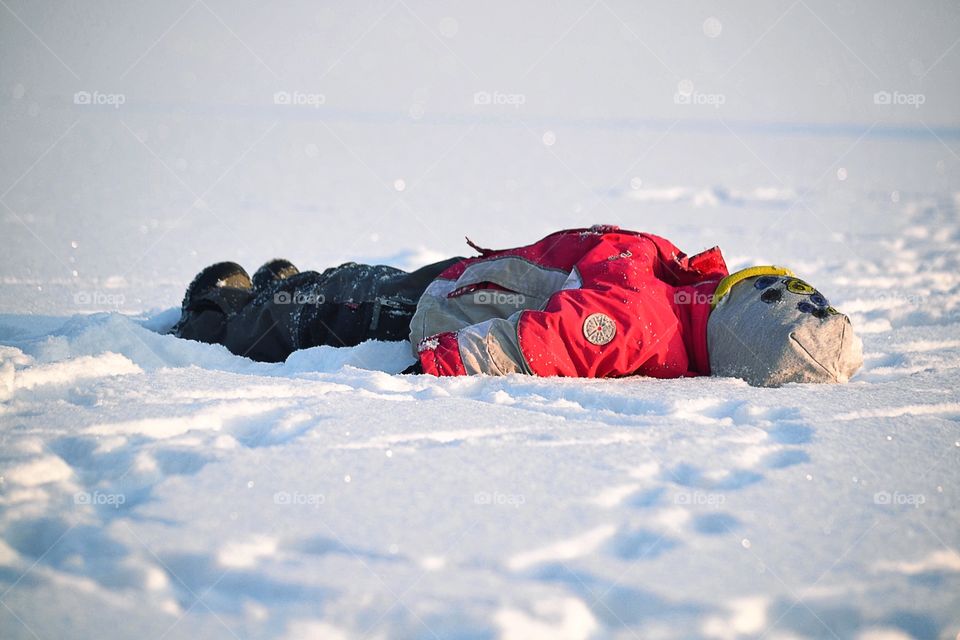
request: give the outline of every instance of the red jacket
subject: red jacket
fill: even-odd
[[[481,249],[481,256],[462,261],[444,271],[423,294],[411,324],[411,338],[425,373],[447,375],[524,373],[542,376],[605,377],[640,375],[664,378],[710,374],[706,335],[711,298],[720,280],[729,273],[718,247],[689,257],[663,237],[599,225],[591,228],[559,231],[529,246],[497,251]]]

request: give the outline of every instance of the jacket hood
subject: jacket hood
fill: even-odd
[[[790,275],[759,275],[740,280],[729,289],[729,293],[718,300],[708,322],[707,333],[711,371],[715,375],[738,377],[755,386],[778,386],[791,382],[844,383],[862,366],[862,343],[855,334],[850,319],[833,308],[822,294],[804,281]]]

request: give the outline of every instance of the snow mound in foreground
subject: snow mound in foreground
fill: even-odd
[[[868,363],[851,385],[754,389],[737,380],[547,380],[520,376],[448,379],[393,375],[412,361],[406,343],[367,343],[351,349],[315,348],[295,354],[285,363],[264,364],[233,356],[221,347],[179,340],[150,330],[170,323],[166,312],[146,319],[107,313],[41,321],[8,315],[0,323],[9,344],[0,350],[0,417],[5,423],[0,564],[6,602],[41,638],[63,633],[56,617],[33,615],[38,597],[67,614],[77,636],[125,637],[132,627],[171,637],[362,637],[370,633],[392,637],[590,638],[599,636],[805,637],[883,634],[916,638],[954,629],[960,567],[956,536],[960,406],[953,390],[960,384],[960,340],[945,337],[941,325],[922,325],[866,336]],[[0,620],[15,638],[26,628],[8,616]]]

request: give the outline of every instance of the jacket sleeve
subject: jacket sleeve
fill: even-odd
[[[442,333],[422,340],[418,347],[418,353],[424,373],[440,376],[471,375],[475,374],[504,375],[511,373],[530,373],[520,351],[517,333],[517,325],[522,312],[518,312],[506,319],[496,318],[463,328],[458,331]]]
[[[653,377],[676,377],[688,369],[685,353],[681,326],[670,305],[669,294],[638,297],[634,291],[611,288],[570,290],[557,293],[543,311],[526,311],[521,320],[518,332],[521,350],[531,373],[540,376],[588,377],[595,378],[628,376],[640,372]],[[596,330],[598,325],[604,329],[601,333]]]

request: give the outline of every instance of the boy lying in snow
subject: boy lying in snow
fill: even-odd
[[[229,262],[214,264],[198,274],[186,291],[181,318],[170,332],[182,338],[222,344],[234,353],[263,361],[282,361],[294,350],[321,345],[352,346],[369,339],[411,342],[419,362],[404,373],[425,372],[436,376],[521,373],[541,376],[610,377],[640,375],[664,378],[705,375],[735,376],[757,386],[777,386],[790,382],[846,382],[862,365],[861,343],[846,316],[838,313],[818,291],[782,267],[760,266],[729,274],[718,247],[690,257],[662,237],[599,225],[590,228],[559,231],[529,246],[493,251],[468,243],[482,255],[472,258],[453,258],[409,273],[389,267],[348,263],[321,272],[300,272],[286,260],[275,260],[261,267],[251,280],[241,266]]]

